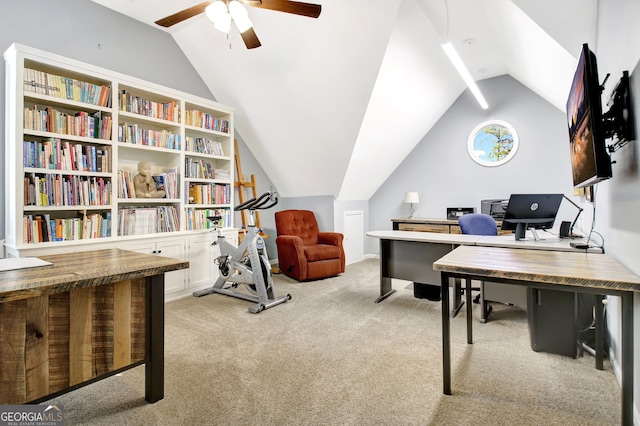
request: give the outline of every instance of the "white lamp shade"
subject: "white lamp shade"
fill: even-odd
[[[229,2],[228,7],[229,11],[234,18],[236,17],[235,16],[239,14],[248,15],[248,14],[246,10],[239,1],[235,0],[233,0]]]
[[[404,202],[407,203],[419,203],[419,193],[417,192],[406,192],[405,195]]]
[[[240,33],[244,33],[247,30],[252,27],[252,23],[248,16],[248,12],[242,4],[236,0],[234,0],[229,3],[228,9],[230,14],[238,29]]]
[[[219,0],[216,0],[205,8],[205,13],[210,20],[215,23],[217,21],[222,18],[223,15],[227,14],[227,8],[224,2]]]
[[[214,22],[214,28],[224,33],[229,33],[231,24],[231,17],[228,13],[224,13],[226,14],[221,15],[216,19],[218,20]]]

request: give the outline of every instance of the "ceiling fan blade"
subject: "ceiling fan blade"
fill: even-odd
[[[247,48],[247,49],[251,49],[256,48],[261,46],[261,44],[253,28],[248,28],[245,32],[241,33],[241,36]]]
[[[293,1],[281,0],[262,0],[261,4],[256,4],[256,2],[247,2],[251,7],[261,8],[304,16],[314,18],[318,18],[321,12],[321,5]]]
[[[170,27],[183,21],[200,14],[204,12],[206,7],[212,2],[210,1],[206,1],[191,7],[178,12],[174,14],[156,21],[155,20],[155,24],[165,27]]]

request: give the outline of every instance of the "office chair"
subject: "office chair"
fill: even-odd
[[[473,214],[466,214],[460,217],[459,218],[459,224],[463,234],[478,235],[485,235],[494,236],[498,235],[497,224],[493,217],[487,214],[480,213],[480,214],[475,213]],[[481,315],[481,322],[485,323],[492,309],[492,308],[484,298],[484,282],[481,282],[481,288],[473,288],[473,290],[479,290],[480,294],[474,299],[474,303],[480,303],[482,312]]]

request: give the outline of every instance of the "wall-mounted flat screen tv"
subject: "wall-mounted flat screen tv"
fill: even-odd
[[[598,77],[596,56],[589,48],[587,44],[583,44],[567,103],[567,113],[570,142],[570,154],[574,187],[583,187],[590,186],[600,181],[611,178],[612,174],[611,161],[605,142],[605,133],[602,113],[601,88]]]

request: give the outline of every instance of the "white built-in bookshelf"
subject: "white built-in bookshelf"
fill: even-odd
[[[5,244],[7,257],[16,257],[114,247],[126,248],[196,261],[205,272],[175,271],[176,283],[167,282],[168,293],[186,294],[196,288],[210,284],[212,267],[203,268],[202,262],[212,263],[210,224],[205,217],[216,215],[223,216],[222,226],[231,238],[238,239],[233,224],[233,109],[219,103],[74,60],[14,43],[4,54],[6,66],[6,163]],[[166,192],[163,198],[138,198],[132,183],[140,161],[150,162],[155,183]]]

